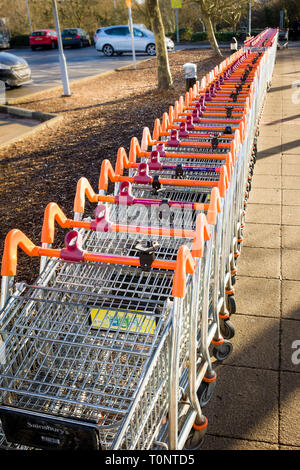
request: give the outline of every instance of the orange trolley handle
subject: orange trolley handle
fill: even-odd
[[[75,231],[68,232],[65,238],[66,249],[46,249],[35,245],[24,233],[17,229],[12,229],[6,237],[2,261],[1,272],[1,276],[15,276],[17,271],[17,254],[18,248],[22,249],[28,256],[44,256],[58,258],[71,262],[84,262],[88,261],[115,264],[140,267],[140,259],[136,257],[126,257],[85,252],[81,250],[80,241],[80,234]],[[150,268],[159,269],[171,270],[175,271],[172,293],[173,297],[182,297],[185,295],[187,274],[193,274],[196,267],[196,262],[189,249],[186,245],[182,245],[178,251],[176,261],[153,260]]]
[[[131,177],[116,175],[116,174],[109,160],[106,159],[102,162],[99,180],[99,190],[107,190],[109,181],[114,183],[118,182],[127,181],[132,183],[145,184],[153,184],[153,178],[149,176],[147,171],[148,165],[145,163],[141,163],[139,167],[139,174],[135,177]],[[220,181],[214,181],[189,180],[179,179],[169,179],[159,178],[159,184],[201,187],[218,187],[220,192],[221,197],[225,197],[226,190],[229,184],[228,175],[225,165],[220,168]]]
[[[210,240],[210,232],[206,216],[202,213],[198,214],[196,221],[195,230],[179,229],[165,227],[140,226],[113,224],[106,218],[107,214],[107,209],[105,205],[98,205],[95,211],[96,219],[90,222],[84,221],[77,221],[68,219],[57,204],[52,202],[48,204],[45,210],[42,231],[41,240],[42,244],[53,244],[55,236],[55,221],[61,228],[82,228],[88,230],[92,230],[104,232],[114,232],[140,234],[173,237],[181,237],[193,239],[192,248],[192,252],[193,256],[198,258],[203,256],[204,242]],[[219,210],[218,201],[218,195],[214,192],[213,198],[214,210],[212,207],[212,213]],[[213,213],[210,218],[212,223]]]

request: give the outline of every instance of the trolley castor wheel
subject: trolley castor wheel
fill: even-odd
[[[225,341],[220,345],[214,347],[212,353],[215,358],[219,361],[223,361],[227,359],[230,355],[232,353],[233,347],[231,342],[227,340],[223,340]]]
[[[233,324],[230,320],[224,320],[220,322],[220,329],[223,337],[228,340],[234,337],[235,335],[235,330]]]
[[[205,435],[207,431],[207,418],[205,418],[205,422],[202,426],[198,426],[194,425],[184,445],[183,451],[184,450],[199,450],[201,447],[203,443]]]
[[[236,312],[236,304],[235,299],[233,295],[227,295],[227,307],[230,316],[235,314]]]
[[[212,397],[214,391],[216,386],[216,380],[212,381],[214,382],[205,382],[203,381],[197,391],[197,394],[200,405],[202,407],[206,406],[209,402]]]

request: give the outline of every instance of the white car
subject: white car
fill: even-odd
[[[96,33],[97,37],[95,45],[97,51],[102,52],[107,56],[111,56],[115,53],[120,56],[124,52],[131,52],[132,48],[130,31],[128,25],[117,25],[115,26],[106,27],[98,29]],[[153,57],[156,53],[154,34],[152,32],[141,25],[133,25],[135,52],[144,52]],[[171,39],[166,37],[166,42],[167,50],[170,51],[174,49],[174,44]]]

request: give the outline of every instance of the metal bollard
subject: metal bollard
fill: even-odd
[[[230,45],[230,49],[232,53],[236,52],[238,49],[238,43],[236,38],[234,37],[233,36],[232,41]]]
[[[188,92],[191,87],[193,87],[196,82],[197,76],[197,67],[195,64],[189,63],[187,63],[183,65],[185,71],[186,91]]]

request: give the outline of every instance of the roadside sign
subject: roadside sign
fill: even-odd
[[[171,8],[175,9],[180,8],[182,8],[182,0],[171,0]]]
[[[131,36],[132,51],[133,57],[133,65],[134,71],[136,68],[136,57],[135,52],[134,35],[133,28],[132,13],[131,8],[132,10],[132,0],[126,0],[126,4],[128,8],[128,12],[129,20],[128,25],[129,23],[129,29]]]

